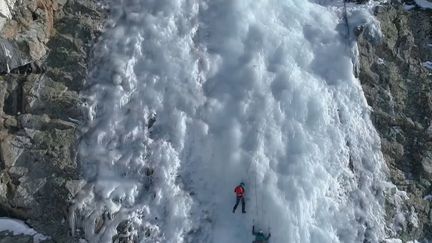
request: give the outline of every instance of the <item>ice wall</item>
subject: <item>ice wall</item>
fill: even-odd
[[[86,175],[93,183],[76,202],[74,209],[83,219],[72,224],[85,224],[87,238],[92,242],[108,242],[117,232],[116,227],[122,221],[129,220],[131,238],[139,238],[140,242],[252,242],[251,227],[253,223],[267,231],[271,229],[273,242],[362,242],[366,239],[376,243],[384,235],[382,188],[384,167],[378,137],[369,119],[369,111],[357,79],[353,75],[352,52],[340,30],[342,21],[339,10],[326,4],[302,0],[282,1],[212,0],[205,1],[183,0],[125,0],[111,2],[112,14],[111,25],[97,49],[90,86],[87,93],[90,121],[88,130],[81,144],[80,156]],[[232,214],[231,210],[235,200],[233,189],[241,181],[246,182],[248,214]],[[106,220],[96,234],[94,229],[101,217]]]

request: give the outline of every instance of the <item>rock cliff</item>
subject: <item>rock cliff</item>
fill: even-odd
[[[87,72],[87,62],[91,54],[91,45],[102,31],[105,14],[101,6],[94,1],[78,0],[0,0],[0,215],[25,220],[31,227],[51,237],[52,242],[75,242],[70,236],[68,221],[68,204],[82,184],[79,178],[79,167],[76,157],[76,145],[79,133],[78,129],[84,118],[79,92],[85,84]],[[0,242],[25,242],[26,237],[12,240],[10,236],[0,236]]]
[[[391,1],[375,9],[376,18],[380,21],[383,38],[378,44],[370,40],[361,27],[357,27],[358,43],[360,58],[360,69],[359,76],[367,101],[373,109],[373,122],[380,135],[383,155],[390,170],[390,179],[400,191],[405,191],[407,194],[403,202],[387,201],[388,225],[394,227],[397,231],[397,236],[404,240],[432,239],[432,217],[431,202],[427,199],[427,195],[432,194],[432,70],[428,67],[427,62],[432,60],[432,9],[423,9],[415,5],[415,1],[407,1],[403,4],[399,1]]]

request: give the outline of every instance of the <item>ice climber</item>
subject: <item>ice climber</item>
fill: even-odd
[[[245,197],[244,199],[245,193],[245,189],[244,187],[245,185],[242,181],[234,190],[234,191],[236,195],[236,202],[233,208],[232,212],[235,213],[237,207],[241,200],[242,206],[242,213],[246,213],[245,208]]]
[[[252,229],[252,233],[255,237],[255,241],[254,239],[253,243],[268,243],[269,238],[271,237],[271,233],[269,233],[266,237],[262,230],[256,231],[255,232],[255,227],[254,225]]]

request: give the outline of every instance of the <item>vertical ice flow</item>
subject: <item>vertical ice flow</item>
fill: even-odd
[[[109,28],[95,50],[94,67],[86,96],[88,100],[90,121],[80,146],[80,158],[86,177],[92,183],[85,188],[73,207],[76,214],[72,224],[84,228],[86,238],[91,242],[109,242],[117,232],[116,227],[127,221],[134,237],[138,237],[140,242],[214,242],[235,243],[252,241],[251,224],[272,232],[272,242],[364,242],[378,242],[384,235],[382,188],[384,170],[378,137],[370,121],[368,108],[358,81],[354,76],[350,48],[338,29],[343,22],[335,9],[306,0],[249,1],[245,0],[124,0],[112,2]],[[231,214],[234,198],[233,187],[242,180],[246,183],[248,214]]]

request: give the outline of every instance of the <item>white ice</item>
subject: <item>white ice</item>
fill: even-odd
[[[72,217],[72,225],[84,228],[87,240],[91,242],[110,242],[120,221],[129,220],[133,229],[130,234],[140,238],[140,242],[214,242],[235,243],[252,241],[251,228],[253,223],[272,234],[272,242],[362,242],[366,239],[373,243],[384,239],[384,216],[383,185],[385,168],[380,150],[379,138],[370,121],[369,110],[358,81],[353,75],[352,48],[342,33],[345,27],[339,7],[320,1],[292,0],[257,1],[237,0],[124,0],[112,2],[109,28],[95,51],[94,65],[88,91],[82,95],[87,98],[90,119],[88,129],[80,145],[80,158],[85,175],[92,184],[80,194],[73,207],[76,217]],[[248,214],[233,214],[231,210],[235,200],[233,190],[240,181],[246,182]],[[95,222],[106,213],[104,226],[95,233]],[[156,123],[149,129],[149,123],[154,117]]]
[[[427,61],[423,63],[423,66],[427,68],[432,70],[432,61]]]
[[[28,235],[32,236],[35,243],[38,243],[44,240],[48,240],[48,237],[44,235],[39,233],[32,228],[31,228],[22,221],[20,220],[2,217],[0,217],[0,232],[2,232],[6,231],[11,233],[14,235]]]
[[[415,0],[416,4],[420,7],[426,9],[432,9],[432,2],[431,2],[427,0]]]
[[[416,7],[416,5],[405,4],[403,5],[404,9],[404,10],[409,11]]]
[[[388,239],[383,242],[385,243],[403,243],[403,241],[399,239]]]

